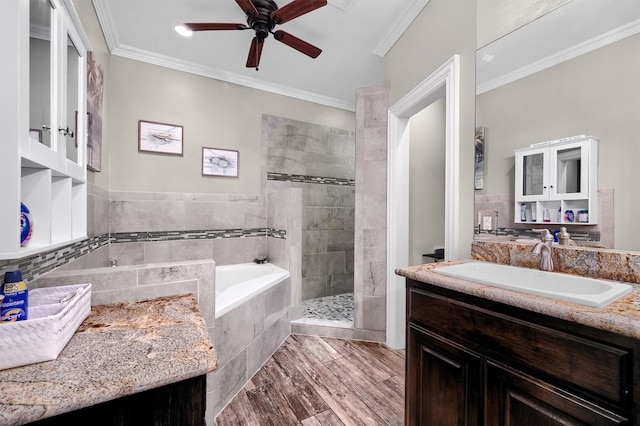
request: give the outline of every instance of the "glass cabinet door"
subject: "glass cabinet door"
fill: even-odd
[[[549,196],[548,190],[549,180],[548,174],[549,160],[548,149],[535,149],[516,153],[516,195],[519,200],[524,201],[534,201],[542,199]]]
[[[79,77],[81,56],[71,37],[67,34],[66,53],[67,62],[66,73],[66,119],[62,121],[64,129],[61,134],[66,142],[66,157],[70,160],[77,163],[79,159],[78,156],[78,133],[79,107],[78,97],[80,80]]]
[[[585,156],[588,155],[581,145],[576,146],[569,146],[560,148],[556,148],[552,151],[553,161],[555,168],[554,178],[555,182],[553,194],[566,198],[567,195],[581,196],[586,189],[587,182],[586,181],[588,165],[588,161],[583,161]]]
[[[52,70],[51,62],[52,52],[52,17],[53,9],[49,0],[30,0],[30,63],[29,67],[30,83],[29,91],[30,95],[29,103],[30,107],[29,130],[29,137],[51,148],[52,144],[51,127],[52,129],[51,94]]]
[[[544,192],[544,153],[536,153],[538,154],[527,155],[522,157],[523,165],[522,191],[523,195],[528,196],[542,195]]]

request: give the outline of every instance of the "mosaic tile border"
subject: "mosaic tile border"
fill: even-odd
[[[35,255],[15,260],[9,260],[4,263],[0,264],[0,282],[3,282],[4,272],[11,270],[22,270],[24,280],[30,281],[35,278],[58,267],[62,266],[109,244],[109,236],[105,234],[100,236],[90,238],[56,249]]]
[[[182,240],[205,239],[239,238],[256,237],[261,237],[265,236],[282,239],[286,239],[286,230],[276,230],[269,228],[256,228],[252,229],[237,229],[215,230],[168,231],[154,232],[111,233],[111,242],[116,243],[152,241],[165,241]]]
[[[268,172],[267,175],[267,180],[280,181],[317,184],[347,186],[355,186],[355,179],[338,178],[328,177],[322,177],[306,175],[302,175]]]
[[[105,246],[111,243],[141,242],[183,240],[208,239],[267,237],[286,240],[286,230],[277,230],[269,228],[259,228],[255,229],[237,229],[221,230],[187,231],[143,232],[106,234],[90,238],[39,254],[15,260],[0,261],[0,284],[3,283],[4,272],[12,270],[22,270],[25,281],[30,281],[40,276]]]
[[[479,231],[477,227],[474,227],[475,234],[489,235],[504,236],[523,237],[536,239],[540,239],[540,234],[528,229],[499,228],[495,231],[487,231],[481,230]],[[601,231],[588,231],[572,230],[569,231],[572,240],[588,242],[596,242],[600,241]],[[552,230],[553,226],[548,227],[548,229]],[[546,224],[542,223],[540,225],[544,226]]]

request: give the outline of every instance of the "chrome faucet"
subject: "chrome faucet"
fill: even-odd
[[[542,233],[541,237],[541,241],[537,243],[534,247],[532,252],[537,255],[540,255],[540,260],[539,269],[545,271],[553,271],[552,246],[554,240],[553,236],[548,229],[535,229],[534,231]]]

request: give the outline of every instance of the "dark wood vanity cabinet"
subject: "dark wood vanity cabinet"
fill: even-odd
[[[637,425],[640,421],[638,402],[639,386],[638,380],[640,345],[638,340],[592,328],[408,279],[407,284],[407,302],[406,425],[466,426],[589,425]]]

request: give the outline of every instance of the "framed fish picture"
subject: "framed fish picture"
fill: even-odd
[[[202,149],[202,176],[239,177],[239,152],[240,151],[214,148],[204,147]]]
[[[138,148],[140,152],[149,152],[182,156],[183,154],[183,126],[171,124],[150,121],[138,120]]]

